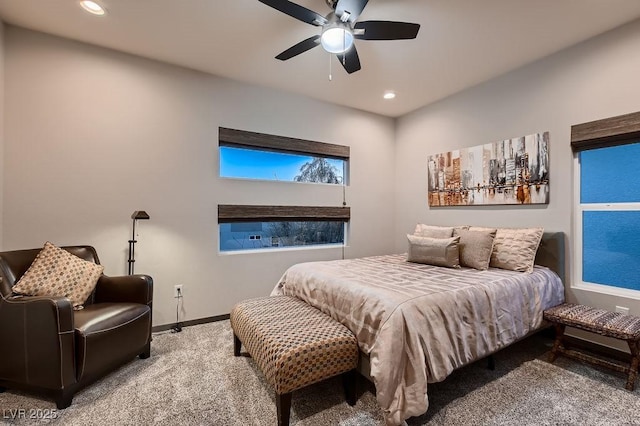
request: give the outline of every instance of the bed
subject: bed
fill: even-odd
[[[454,269],[408,262],[405,255],[388,255],[344,260],[301,263],[288,269],[271,294],[285,294],[300,298],[348,327],[356,336],[362,357],[362,372],[372,380],[376,387],[376,395],[388,424],[400,424],[407,418],[425,413],[428,408],[427,384],[444,380],[453,370],[498,351],[543,327],[542,311],[565,301],[562,280],[564,274],[564,235],[560,233],[545,233],[536,256],[536,266],[531,274],[494,268],[484,271],[467,268]]]

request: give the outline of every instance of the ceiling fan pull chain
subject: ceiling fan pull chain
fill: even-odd
[[[329,59],[329,81],[332,81],[332,55],[330,54],[328,55]]]
[[[347,31],[343,32],[343,46],[342,61],[342,65],[345,66],[346,66],[346,32]]]

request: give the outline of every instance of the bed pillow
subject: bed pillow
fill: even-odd
[[[452,238],[453,234],[454,227],[449,227],[435,226],[423,224],[418,224],[415,229],[414,234],[415,235],[423,237],[438,238]]]
[[[460,265],[480,270],[484,270],[488,269],[490,261],[495,237],[497,229],[477,230],[467,230],[458,228],[454,230],[454,236],[460,236],[459,249]]]
[[[460,237],[440,238],[423,237],[415,235],[408,234],[407,237],[409,241],[409,247],[407,260],[411,262],[455,268],[459,267],[459,250],[458,246]]]
[[[536,254],[544,231],[542,227],[535,228],[498,228],[495,236],[491,259],[489,266],[504,269],[523,272],[532,272]],[[470,227],[471,230],[485,230],[489,228]]]
[[[80,309],[95,287],[104,269],[103,266],[87,261],[76,256],[63,249],[57,247],[50,242],[46,242],[42,250],[38,254],[26,272],[12,289],[14,293],[31,296],[68,297],[71,301],[75,309]]]

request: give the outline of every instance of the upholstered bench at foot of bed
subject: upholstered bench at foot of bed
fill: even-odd
[[[355,405],[355,390],[356,370],[358,359],[358,348],[356,339],[349,329],[317,309],[296,298],[287,296],[275,296],[248,300],[235,305],[231,312],[230,320],[234,335],[234,356],[240,355],[241,343],[253,358],[269,383],[275,387],[279,425],[288,425],[292,392],[296,390],[342,373],[348,404]]]
[[[544,318],[554,324],[556,331],[556,339],[550,355],[550,362],[554,362],[559,354],[582,361],[628,374],[628,378],[625,388],[632,392],[634,388],[640,362],[640,317],[618,313],[577,304],[566,303],[544,311]],[[613,338],[627,341],[631,354],[631,361],[629,366],[624,366],[586,354],[564,348],[564,332],[566,326],[573,327],[590,332]]]

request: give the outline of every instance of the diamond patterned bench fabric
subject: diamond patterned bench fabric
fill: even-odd
[[[567,303],[545,310],[544,314],[544,318],[550,321],[596,333],[609,337],[626,340],[640,340],[640,317],[613,312],[577,304]]]
[[[278,394],[283,394],[349,371],[357,368],[358,354],[357,341],[350,330],[324,313],[294,297],[286,296],[274,296],[247,300],[235,305],[230,314],[230,321],[234,332]]]

